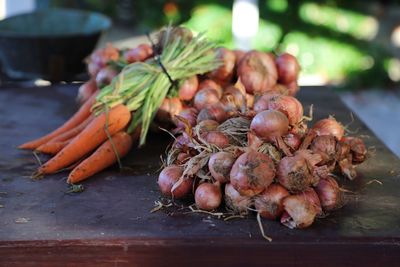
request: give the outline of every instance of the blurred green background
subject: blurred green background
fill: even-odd
[[[286,51],[298,57],[302,67],[301,80],[302,84],[332,84],[346,89],[390,88],[400,81],[400,10],[399,1],[346,1],[342,0],[322,1],[260,0],[258,4],[260,16],[259,29],[258,33],[252,41],[253,48],[261,50],[278,52]],[[100,11],[112,17],[118,27],[133,27],[136,33],[143,33],[148,30],[153,30],[171,22],[175,24],[183,24],[196,31],[206,31],[210,38],[221,45],[234,48],[231,26],[233,1],[185,0],[166,1],[158,0],[137,1],[131,0],[112,0],[108,1],[88,0],[42,0],[39,7],[57,6],[77,8]]]

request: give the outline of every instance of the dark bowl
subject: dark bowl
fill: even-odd
[[[40,78],[52,81],[71,81],[79,74],[83,73],[85,69],[84,59],[93,51],[102,33],[112,25],[110,19],[103,15],[96,13],[77,10],[65,9],[48,9],[41,11],[19,15],[0,21],[0,57],[3,73],[10,78],[15,79],[31,79]]]

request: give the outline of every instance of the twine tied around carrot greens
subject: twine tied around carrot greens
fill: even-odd
[[[215,52],[216,45],[210,42],[201,34],[194,36],[190,30],[182,27],[168,27],[158,34],[158,42],[154,46],[154,51],[159,51],[155,57],[149,59],[144,62],[136,62],[125,66],[122,70],[113,80],[110,85],[103,88],[97,97],[97,102],[92,108],[96,114],[103,112],[106,106],[111,108],[119,104],[125,104],[134,114],[130,125],[128,128],[128,133],[132,133],[137,127],[141,127],[140,138],[140,145],[144,144],[151,123],[158,109],[161,105],[164,99],[169,95],[177,95],[178,91],[178,86],[174,86],[180,82],[195,75],[207,73],[217,68],[221,63]]]

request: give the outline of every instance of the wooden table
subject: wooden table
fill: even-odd
[[[100,174],[84,183],[85,191],[79,194],[66,194],[65,172],[37,181],[30,180],[30,176],[38,165],[31,153],[15,149],[18,144],[41,135],[61,124],[76,108],[74,98],[77,89],[77,85],[61,85],[49,87],[17,89],[0,88],[0,232],[0,266],[67,266],[83,263],[90,266],[266,266],[400,266],[400,161],[356,118],[350,129],[359,129],[358,134],[369,136],[365,140],[367,145],[376,147],[376,155],[359,167],[359,176],[353,184],[346,183],[345,188],[359,192],[348,196],[349,204],[326,218],[317,220],[313,226],[304,230],[290,230],[276,222],[264,221],[265,232],[274,239],[271,243],[262,239],[254,215],[248,218],[226,222],[203,214],[190,214],[179,211],[171,213],[164,211],[150,213],[155,201],[160,198],[156,182],[159,157],[169,140],[165,135],[151,136],[145,148],[136,150],[123,162],[135,170],[120,173],[114,168]],[[323,88],[304,88],[299,95],[305,107],[314,102],[315,120],[333,113],[341,122],[348,123],[351,119],[350,112],[333,93]],[[382,185],[376,182],[366,183],[376,178]]]

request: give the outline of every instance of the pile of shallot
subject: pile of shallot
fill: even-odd
[[[297,79],[300,68],[296,58],[286,53],[277,56],[259,51],[242,52],[220,48],[217,53],[223,64],[216,70],[203,76],[195,76],[181,83],[178,96],[166,99],[159,112],[162,118],[168,116],[176,126],[172,132],[175,139],[166,156],[165,165],[158,178],[158,185],[163,195],[178,199],[189,199],[193,197],[198,210],[211,211],[225,208],[232,213],[243,215],[255,210],[259,216],[272,220],[279,220],[284,225],[290,228],[304,228],[310,226],[315,219],[343,206],[343,191],[339,185],[337,175],[331,174],[338,172],[352,181],[356,176],[355,166],[363,162],[367,155],[367,150],[361,138],[345,136],[345,130],[342,124],[332,117],[315,122],[310,129],[307,124],[312,120],[303,114],[303,106],[294,96],[298,90]]]

